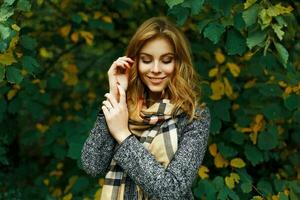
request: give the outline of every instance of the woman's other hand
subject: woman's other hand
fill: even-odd
[[[116,139],[118,143],[120,143],[131,134],[128,128],[128,112],[126,100],[126,95],[125,91],[122,86],[121,87],[118,83],[116,86],[118,90],[118,92],[120,96],[120,100],[118,103],[116,98],[110,93],[106,93],[105,96],[108,99],[104,101],[103,100],[103,104],[102,109],[110,132],[112,136]]]
[[[120,57],[115,61],[113,63],[108,71],[108,77],[109,81],[110,93],[111,94],[115,97],[118,102],[119,102],[119,98],[118,93],[117,84],[121,85],[121,86],[126,92],[128,85],[128,83],[129,71],[134,61],[130,58],[125,56],[121,57]]]

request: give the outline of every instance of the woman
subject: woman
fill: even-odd
[[[126,56],[118,58],[111,66],[108,72],[110,92],[104,95],[107,99],[103,102],[102,109],[97,116],[94,127],[84,145],[82,152],[82,163],[85,171],[94,176],[105,176],[105,182],[102,189],[101,200],[114,199],[139,199],[178,199],[183,200],[194,199],[191,188],[193,182],[197,176],[197,172],[205,154],[210,125],[210,113],[205,104],[199,105],[200,99],[197,76],[193,68],[190,51],[187,40],[179,29],[165,17],[154,17],[145,21],[138,29],[128,45]]]

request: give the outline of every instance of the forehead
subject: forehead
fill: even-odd
[[[140,51],[140,54],[143,54],[155,56],[159,56],[169,54],[174,54],[174,49],[172,43],[167,39],[163,37],[157,37],[159,38],[155,38],[148,41],[144,44]]]

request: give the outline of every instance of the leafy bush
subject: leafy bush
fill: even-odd
[[[129,40],[139,24],[151,16],[169,15],[185,33],[191,42],[195,66],[202,78],[202,100],[208,104],[212,115],[211,134],[207,154],[193,185],[194,196],[198,199],[248,199],[297,200],[300,194],[300,156],[298,151],[300,140],[300,66],[299,19],[300,3],[293,1],[247,0],[246,2],[235,0],[184,0],[148,1],[39,0],[35,1],[23,0],[2,0],[0,11],[0,142],[0,199],[89,199],[99,197],[104,178],[90,178],[80,168],[80,150],[93,124],[104,94],[108,89],[106,72],[114,59],[122,55]]]

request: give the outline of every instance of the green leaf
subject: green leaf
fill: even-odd
[[[246,26],[247,27],[248,27],[256,23],[258,15],[259,9],[260,9],[259,5],[256,4],[252,6],[248,9],[243,12],[243,18],[245,22]]]
[[[223,0],[208,0],[210,1],[206,1],[206,3],[210,4],[214,9],[220,13],[225,16],[229,16],[230,14],[231,9],[234,4],[236,3],[235,0],[226,0],[226,2],[225,4]]]
[[[25,69],[29,72],[29,73],[34,74],[36,73],[39,67],[39,65],[36,60],[35,58],[28,56],[24,56],[21,61],[24,68]]]
[[[20,42],[22,46],[26,49],[30,50],[34,50],[37,46],[38,45],[36,39],[33,38],[26,35],[21,37],[21,41]]]
[[[20,70],[14,67],[8,67],[6,70],[6,75],[7,81],[14,84],[18,84],[22,82],[23,78],[22,74],[21,74]]]
[[[281,115],[282,115],[281,107],[278,104],[272,103],[271,104],[265,105],[263,109],[262,110],[264,114],[269,120],[278,119],[282,117]]]
[[[264,41],[265,41],[267,34],[266,36],[266,32],[258,31],[254,33],[249,35],[247,38],[247,46],[250,48],[248,49],[252,49],[254,46],[258,45]]]
[[[222,157],[223,155],[225,159],[229,159],[237,155],[238,154],[238,150],[237,152],[233,147],[226,145],[222,142],[221,142],[217,144],[218,149],[222,155]]]
[[[89,185],[89,179],[85,177],[79,177],[71,190],[72,193],[75,194],[79,194],[77,193],[82,192],[88,189]]]
[[[2,82],[5,76],[5,67],[2,65],[0,65],[0,84]]]
[[[272,187],[270,183],[266,180],[260,180],[257,185],[258,191],[260,191],[266,196],[273,193]]]
[[[19,0],[17,4],[17,8],[21,10],[21,11],[25,11],[26,12],[30,11],[31,7],[31,3],[27,0]]]
[[[267,97],[281,97],[283,92],[283,90],[277,85],[279,84],[261,84],[263,85],[259,86],[259,90],[260,94],[261,94]]]
[[[241,184],[241,188],[244,193],[250,193],[252,190],[252,186],[251,182],[246,182]]]
[[[227,36],[226,45],[225,43],[226,50],[229,55],[233,55],[237,54],[239,55],[243,55],[246,50],[246,42],[245,38],[241,35],[241,33],[234,29],[232,29],[227,32]]]
[[[4,0],[4,6],[5,4],[9,6],[10,6],[16,1],[14,0]]]
[[[283,192],[279,192],[279,200],[289,200],[288,196],[286,196]]]
[[[285,68],[287,68],[287,63],[289,56],[289,54],[285,47],[281,44],[276,42],[274,42],[275,47],[278,53],[279,58],[280,62],[284,65]]]
[[[286,98],[284,100],[284,104],[287,109],[291,111],[295,109],[300,107],[300,97],[299,95],[291,94]]]
[[[220,134],[220,130],[222,126],[222,124],[221,120],[220,120],[217,118],[212,118],[211,125],[211,133],[214,135],[218,134],[219,132]]]
[[[243,133],[239,132],[235,130],[233,130],[229,129],[231,130],[226,130],[225,134],[224,132],[224,137],[229,139],[230,141],[231,142],[235,144],[242,145],[246,139],[246,135]]]
[[[263,154],[254,146],[246,145],[244,151],[244,153],[246,157],[252,164],[254,166],[262,162],[263,162]]]
[[[12,31],[11,30],[11,29],[1,24],[0,25],[0,36],[1,40],[5,40],[10,37]]]
[[[229,108],[230,110],[230,102],[227,100],[222,99],[222,100],[215,102],[213,107],[213,111],[218,118],[223,120],[224,121],[230,121]]]
[[[185,0],[182,4],[183,7],[186,7],[191,9],[191,13],[192,15],[196,15],[199,14],[199,13],[201,10],[203,6],[204,0]]]
[[[220,38],[224,32],[225,30],[224,26],[222,24],[216,23],[212,23],[210,24],[205,28],[204,32],[204,36],[210,40],[215,44],[220,40]]]
[[[243,19],[243,16],[241,12],[237,13],[234,17],[234,27],[239,30],[243,29],[245,26],[246,25]]]
[[[182,26],[185,22],[187,19],[189,15],[189,9],[181,6],[174,6],[173,8],[168,10],[168,15],[174,16],[175,19],[176,17],[176,24],[180,26]]]
[[[270,125],[269,125],[267,130],[265,131],[264,131],[258,135],[258,147],[262,150],[270,150],[274,148],[278,145],[278,135],[276,126]]]
[[[9,7],[1,7],[0,10],[0,22],[5,22],[8,18],[14,14],[14,12],[13,8]]]
[[[176,5],[180,4],[184,2],[184,0],[165,0],[165,1],[170,8],[171,8]]]

